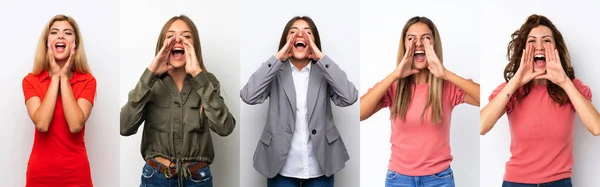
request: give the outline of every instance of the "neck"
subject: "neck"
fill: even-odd
[[[535,85],[545,85],[547,84],[547,80],[545,79],[534,79],[533,82]]]
[[[428,78],[429,72],[427,69],[422,69],[424,70],[420,70],[420,72],[416,74],[413,75],[412,74],[414,83],[418,85],[427,83],[428,82]]]
[[[59,60],[61,61],[56,61],[56,62],[61,69],[63,68],[66,63],[66,60]]]
[[[311,60],[307,58],[305,59],[301,59],[303,60],[296,59],[292,57],[291,59],[290,57],[290,61],[297,69],[301,70],[305,67],[307,66],[310,61]]]

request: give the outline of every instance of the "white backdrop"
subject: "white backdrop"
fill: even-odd
[[[596,108],[600,108],[600,83],[597,78],[600,65],[595,61],[600,58],[600,53],[597,52],[597,44],[600,40],[596,33],[600,33],[600,26],[593,23],[600,17],[600,13],[596,11],[600,4],[596,3],[567,3],[563,1],[537,1],[503,1],[485,3],[482,7],[482,15],[480,19],[481,29],[480,41],[486,41],[481,43],[481,72],[483,76],[481,89],[482,109],[488,102],[488,98],[492,91],[504,81],[502,74],[507,62],[506,57],[507,47],[511,34],[523,24],[528,16],[535,13],[547,16],[556,26],[563,35],[571,56],[577,77],[591,88],[593,95],[592,101]],[[489,133],[481,137],[480,161],[481,171],[480,186],[500,186],[503,179],[505,164],[510,156],[510,134],[508,122],[504,114]],[[597,175],[600,171],[600,138],[592,136],[585,128],[578,117],[575,124],[575,133],[573,179],[574,186],[589,187],[597,186],[599,181]]]
[[[241,58],[241,73],[239,91],[246,83],[251,74],[266,60],[277,52],[279,41],[285,25],[293,16],[310,16],[314,20],[320,35],[323,53],[331,57],[346,73],[350,81],[359,89],[359,46],[358,1],[344,1],[340,0],[332,1],[318,1],[314,0],[297,2],[291,1],[282,2],[282,1],[271,0],[262,2],[248,1],[242,1]],[[241,104],[241,118],[240,122],[241,132],[241,178],[242,186],[266,186],[266,178],[253,169],[253,155],[264,126],[268,105],[268,99],[264,104],[251,106],[246,104],[239,100]],[[334,175],[335,186],[346,187],[358,186],[359,180],[359,117],[359,105],[357,101],[353,106],[343,108],[337,107],[333,108],[334,119],[349,152],[350,160],[346,163],[346,167]],[[343,9],[339,5],[343,3]]]
[[[97,83],[95,103],[86,125],[85,139],[88,157],[91,167],[92,180],[95,186],[117,186],[119,175],[118,170],[119,158],[118,149],[119,145],[118,112],[119,107],[116,101],[118,90],[112,88],[119,82],[118,71],[118,17],[118,1],[88,1],[84,2],[76,1],[4,1],[0,9],[0,18],[4,26],[0,31],[4,45],[0,46],[0,55],[5,63],[1,84],[4,90],[1,95],[0,106],[2,106],[0,117],[4,122],[0,127],[0,140],[3,144],[0,159],[4,161],[4,169],[0,170],[0,178],[3,186],[24,186],[27,163],[30,155],[34,137],[34,126],[28,116],[24,100],[21,83],[23,78],[32,70],[35,51],[41,33],[46,23],[56,14],[65,14],[74,18],[80,27],[88,61]]]
[[[194,22],[199,32],[202,48],[204,62],[207,70],[213,73],[221,83],[222,95],[230,111],[234,116],[237,122],[236,127],[232,134],[224,138],[214,133],[212,135],[215,152],[215,159],[211,169],[215,186],[239,186],[239,154],[239,129],[240,125],[239,112],[239,14],[238,0],[215,1],[172,1],[155,0],[151,1],[120,1],[120,39],[121,59],[120,57],[121,80],[119,96],[120,106],[126,104],[128,92],[133,89],[143,71],[153,61],[157,38],[164,23],[173,16],[184,14],[191,18]],[[121,174],[120,186],[139,186],[142,167],[145,163],[140,153],[142,126],[137,134],[130,137],[121,137],[120,168]]]
[[[438,28],[442,41],[445,67],[458,75],[467,78],[472,78],[475,82],[479,82],[479,43],[478,4],[461,1],[455,1],[451,3],[444,1],[437,1],[415,2],[405,1],[401,3],[394,1],[369,0],[371,1],[361,1],[360,18],[361,83],[360,94],[363,95],[378,82],[382,80],[396,68],[397,52],[402,30],[407,20],[414,16],[425,16],[432,20]],[[463,104],[456,107],[453,112],[451,126],[451,146],[454,159],[451,165],[454,172],[456,186],[465,187],[478,187],[479,173],[479,161],[478,108],[467,104]],[[391,146],[389,142],[391,134],[391,126],[389,109],[384,108],[360,124],[361,138],[361,186],[384,186],[386,173],[391,153]]]

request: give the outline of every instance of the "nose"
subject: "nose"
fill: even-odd
[[[424,40],[425,39],[417,38],[416,41],[415,45],[418,47],[419,47],[423,46]]]
[[[534,49],[537,51],[543,51],[544,49],[544,47],[541,41],[537,41],[539,42],[535,42],[534,45]]]

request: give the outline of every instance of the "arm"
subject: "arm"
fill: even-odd
[[[576,87],[571,80],[567,79],[561,87],[564,89],[581,120],[584,125],[590,133],[591,132],[594,136],[600,136],[600,115],[590,101],[586,99]]]
[[[463,78],[459,76],[448,70],[447,69],[445,74],[446,76],[444,79],[450,82],[458,87],[462,90],[467,94],[464,99],[465,102],[474,106],[479,106],[480,104],[480,85],[472,81]]]
[[[510,80],[505,86],[497,95],[497,96],[488,103],[480,112],[480,135],[484,135],[491,130],[497,121],[505,112],[506,106],[513,94],[518,88],[517,82]]]
[[[271,82],[283,66],[283,62],[278,59],[275,56],[271,56],[268,60],[261,65],[258,70],[253,73],[250,77],[246,85],[241,89],[240,94],[240,98],[246,103],[250,105],[260,104],[264,102],[268,98],[270,94],[270,90],[269,90]]]
[[[349,106],[353,104],[357,101],[358,97],[358,92],[354,85],[348,80],[346,75],[344,71],[340,69],[338,65],[334,62],[327,56],[323,56],[321,59],[314,64],[324,73],[324,77],[327,81],[331,88],[330,93],[330,97],[333,102],[338,106],[342,107]]]
[[[41,132],[47,132],[50,124],[52,120],[57,99],[58,92],[59,86],[59,76],[53,76],[43,101],[40,101],[40,98],[37,96],[32,97],[26,101],[27,110],[30,118],[34,124],[37,130]],[[33,89],[31,83],[26,80],[23,80],[23,87],[24,91],[31,90]]]
[[[221,136],[226,136],[230,134],[234,129],[236,122],[225,103],[223,99],[220,95],[220,86],[219,82],[213,74],[203,71],[195,75],[193,79],[193,84],[197,94],[199,94],[201,98],[203,109],[208,119],[209,124],[211,129],[216,133]]]
[[[372,115],[378,111],[383,107],[380,101],[389,87],[396,81],[397,77],[392,73],[389,75],[379,83],[377,84],[370,90],[364,95],[360,99],[360,120],[362,121],[368,119]]]
[[[149,69],[146,69],[142,75],[139,82],[136,85],[134,89],[129,92],[128,99],[127,103],[121,108],[120,117],[120,134],[123,136],[128,136],[132,135],[136,133],[141,123],[145,121],[145,114],[144,110],[146,105],[149,100],[151,92],[150,91],[153,85],[159,78],[153,75]]]
[[[67,76],[63,77],[61,75],[60,82],[61,95],[64,113],[69,129],[71,133],[76,133],[81,131],[90,115],[93,106],[91,102],[83,98],[75,99],[69,79]],[[94,78],[92,81],[88,82],[89,86],[93,86],[93,92],[95,92],[96,83]]]

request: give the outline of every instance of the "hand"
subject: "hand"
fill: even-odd
[[[428,63],[428,68],[433,75],[438,78],[445,79],[446,77],[446,70],[442,63],[440,61],[435,52],[433,45],[431,44],[429,39],[425,39],[425,52]]]
[[[200,66],[195,52],[194,47],[191,43],[181,36],[176,36],[179,37],[179,40],[183,41],[184,45],[185,55],[185,61],[186,59],[185,67],[186,73],[190,74],[193,78],[194,77],[199,73],[203,71]]]
[[[323,54],[316,45],[308,33],[308,31],[304,30],[304,36],[308,39],[304,40],[309,43],[307,43],[308,50],[307,52],[309,53],[308,58],[314,60],[314,61],[318,61],[320,59],[324,56]]]
[[[69,56],[63,67],[60,70],[60,77],[62,78],[66,78],[68,79],[71,73],[73,63],[72,61],[74,60],[73,57],[75,53],[75,44],[74,42],[69,46],[71,46],[69,52]]]
[[[419,73],[419,70],[415,69],[412,69],[412,65],[414,57],[414,52],[415,44],[414,39],[409,45],[408,43],[407,49],[403,57],[403,58],[397,66],[393,73],[396,79],[401,79],[413,74]]]
[[[175,44],[177,42],[176,39],[177,37],[174,36],[167,40],[167,42],[163,44],[162,48],[161,49],[157,54],[153,60],[153,61],[148,67],[149,71],[154,75],[161,75],[170,70],[174,67],[168,63],[171,53],[172,48]]]
[[[50,77],[57,78],[61,77],[60,76],[60,66],[56,63],[53,51],[50,45],[48,45],[47,57],[49,61],[49,68],[50,68],[48,72],[49,72]]]
[[[561,63],[559,54],[556,48],[551,44],[545,44],[544,49],[545,47],[546,67],[546,73],[542,75],[536,77],[535,79],[546,79],[552,82],[557,85],[561,86],[569,79],[566,74],[563,68]]]
[[[533,44],[527,44],[525,49],[523,51],[519,68],[512,79],[513,80],[517,81],[519,87],[526,84],[536,77],[545,73],[545,72],[541,71],[537,72],[534,72],[533,62],[534,54],[534,49]]]
[[[287,40],[285,44],[275,55],[276,58],[278,58],[278,60],[282,62],[286,60],[292,56],[291,51],[292,48],[294,44],[294,42],[298,33],[296,31],[296,33],[289,35],[288,34]]]

